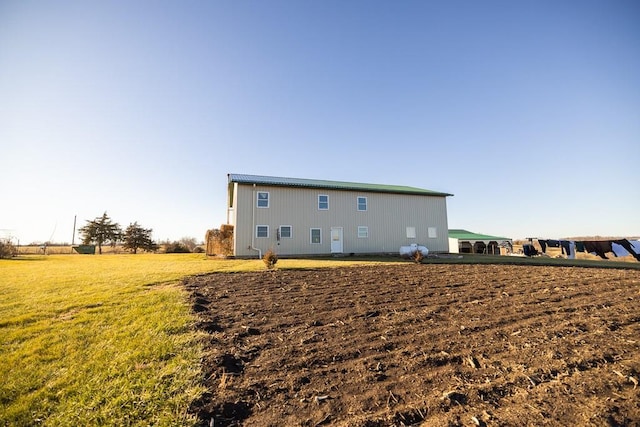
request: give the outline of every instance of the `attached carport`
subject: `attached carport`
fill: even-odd
[[[511,238],[480,234],[461,229],[452,229],[448,231],[449,241],[449,252],[454,253],[496,254],[497,255],[504,254],[511,252],[513,246]]]

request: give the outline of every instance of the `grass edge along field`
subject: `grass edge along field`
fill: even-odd
[[[0,425],[143,425],[190,426],[197,421],[188,412],[189,405],[203,393],[200,362],[203,351],[193,325],[196,320],[179,281],[186,276],[217,271],[244,271],[265,269],[263,260],[211,260],[200,254],[81,256],[32,256],[0,261],[0,375]],[[318,260],[312,261],[280,260],[278,268],[305,268],[351,264],[343,261]]]

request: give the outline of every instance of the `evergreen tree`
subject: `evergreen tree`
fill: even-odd
[[[124,249],[132,250],[135,255],[138,249],[141,249],[147,251],[156,251],[159,247],[151,238],[152,229],[145,229],[137,224],[139,223],[135,222],[129,225],[125,231],[124,236]]]
[[[102,254],[102,245],[106,243],[110,243],[114,245],[122,238],[122,231],[118,223],[113,223],[106,212],[100,217],[98,217],[93,220],[87,220],[87,224],[79,229],[82,238],[83,244],[89,244],[94,243],[98,246],[99,254]]]

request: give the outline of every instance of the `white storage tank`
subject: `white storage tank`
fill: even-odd
[[[420,245],[414,243],[408,246],[401,246],[399,252],[399,253],[402,258],[410,258],[414,256],[416,252],[420,252],[423,256],[427,256],[428,252],[429,252],[427,247]]]

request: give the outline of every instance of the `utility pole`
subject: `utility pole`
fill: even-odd
[[[75,237],[76,223],[77,215],[74,215],[73,233],[72,237],[72,241],[71,246],[72,246],[72,250],[73,252],[73,247],[75,243]]]

